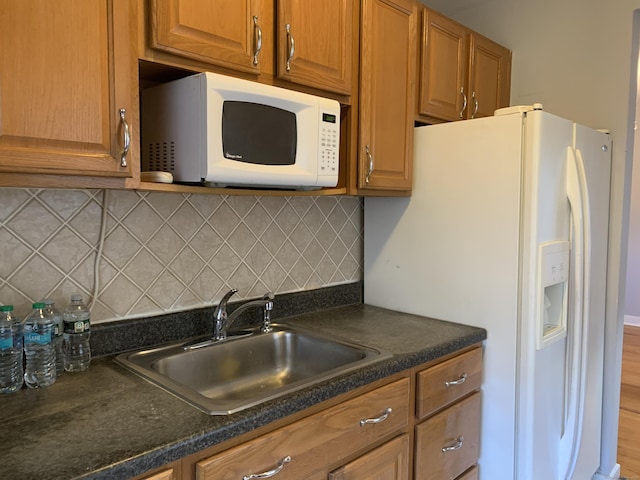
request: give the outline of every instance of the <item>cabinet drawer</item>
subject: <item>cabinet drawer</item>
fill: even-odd
[[[393,433],[408,426],[409,378],[404,378],[303,419],[222,453],[196,463],[196,479],[201,480],[240,478],[253,474],[269,472],[283,465],[277,480],[306,478],[318,469],[343,464],[343,459]],[[362,420],[379,418],[378,422],[361,424]],[[384,421],[380,418],[391,408]],[[282,461],[288,457],[290,461]]]
[[[432,417],[416,427],[415,441],[416,445],[416,473],[415,478],[421,480],[452,479],[457,477],[475,464],[478,457],[480,424],[480,393],[476,393]]]
[[[417,390],[416,413],[418,420],[422,419],[473,391],[480,388],[482,371],[482,348],[477,348],[442,363],[417,373]]]

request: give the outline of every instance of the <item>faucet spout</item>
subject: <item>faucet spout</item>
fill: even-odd
[[[222,340],[226,339],[226,331],[229,325],[227,313],[227,304],[230,297],[237,293],[237,289],[233,288],[226,293],[221,300],[214,311],[213,330],[213,340]]]
[[[226,309],[229,298],[238,291],[236,289],[232,289],[225,295],[214,312],[214,333],[213,338],[215,341],[227,339],[227,331],[240,315],[245,311],[250,308],[258,307],[263,309],[263,319],[261,331],[266,333],[271,331],[271,312],[273,309],[273,301],[275,297],[272,292],[268,292],[260,299],[250,301],[236,308],[229,316]]]

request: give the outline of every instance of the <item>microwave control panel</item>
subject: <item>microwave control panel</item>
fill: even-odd
[[[339,120],[337,114],[322,112],[320,131],[320,145],[318,171],[318,175],[337,175],[339,162]]]

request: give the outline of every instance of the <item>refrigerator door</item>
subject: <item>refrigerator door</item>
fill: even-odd
[[[515,478],[521,480],[556,479],[560,461],[559,443],[562,432],[562,420],[564,415],[566,374],[565,367],[567,339],[570,334],[569,309],[573,280],[570,275],[570,260],[575,252],[570,242],[571,212],[567,195],[567,154],[573,143],[573,122],[542,111],[533,111],[526,115],[525,145],[523,151],[523,191],[521,231],[518,354],[513,360],[518,364],[518,377],[515,384],[517,409]],[[551,280],[547,271],[552,269],[561,273]],[[547,322],[544,317],[554,317],[558,320]]]
[[[599,466],[601,441],[604,345],[605,304],[611,157],[611,145],[609,135],[576,124],[574,145],[577,164],[583,168],[582,200],[587,216],[584,229],[585,245],[585,279],[583,305],[584,314],[583,319],[582,355],[580,369],[581,388],[578,406],[581,411],[572,429],[569,423],[562,441],[568,445],[572,444],[569,455],[565,456],[567,477],[576,479],[589,478],[596,472]]]

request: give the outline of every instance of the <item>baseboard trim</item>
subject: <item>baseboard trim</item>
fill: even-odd
[[[625,315],[624,317],[624,321],[625,325],[637,326],[640,327],[640,317],[635,316]]]

